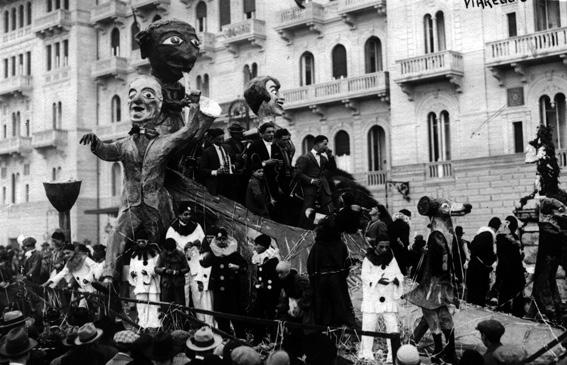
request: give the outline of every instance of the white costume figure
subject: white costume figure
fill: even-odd
[[[102,274],[103,264],[100,264],[89,258],[85,252],[76,251],[71,253],[67,249],[67,255],[69,258],[63,269],[58,273],[52,276],[44,285],[49,285],[49,287],[54,288],[58,285],[61,280],[64,279],[70,284],[74,279],[77,283],[79,287],[79,292],[93,293],[97,291],[93,288],[92,283],[99,280]],[[86,307],[87,303],[86,299],[82,298],[79,303],[79,307]]]
[[[199,262],[204,258],[205,254],[200,252],[200,245],[193,245],[188,242],[185,252],[186,257],[187,257],[190,270],[188,274],[189,280],[189,291],[193,301],[194,308],[212,311],[213,309],[213,296],[212,291],[209,290],[209,281],[212,267],[204,268]],[[200,313],[197,313],[197,318],[212,327],[216,326],[213,316]],[[190,301],[188,297],[186,301]]]
[[[146,301],[160,301],[160,278],[155,272],[156,263],[159,256],[159,247],[154,243],[149,244],[146,238],[137,238],[137,246],[134,251],[130,260],[128,281],[134,288],[133,292],[137,300]],[[138,325],[143,328],[157,328],[161,327],[161,322],[159,316],[158,306],[144,303],[137,303],[136,306],[138,314]]]
[[[390,244],[387,237],[378,236],[376,246],[369,249],[366,256],[363,261],[361,275],[363,291],[363,298],[361,306],[362,318],[363,323],[362,326],[363,331],[377,331],[378,317],[382,314],[386,328],[386,332],[398,332],[398,302],[403,292],[403,276],[390,248]],[[359,358],[374,360],[373,349],[374,338],[370,336],[362,336]],[[392,351],[390,338],[388,341],[388,356],[386,362],[392,363]]]

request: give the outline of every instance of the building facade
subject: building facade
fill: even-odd
[[[122,165],[97,160],[86,147],[77,144],[81,135],[92,130],[104,141],[124,137],[130,128],[126,96],[128,83],[138,75],[149,72],[148,60],[142,60],[133,35],[158,18],[177,18],[195,25],[201,41],[201,56],[184,81],[188,88],[197,89],[222,105],[225,115],[216,122],[223,127],[232,119],[246,123],[241,106],[244,85],[255,75],[272,75],[281,81],[287,115],[276,122],[290,130],[299,154],[310,150],[315,135],[327,134],[339,165],[369,187],[377,199],[387,204],[392,212],[407,207],[417,216],[416,203],[422,195],[446,197],[473,203],[473,213],[461,222],[470,234],[493,215],[510,215],[513,201],[531,191],[536,168],[522,164],[524,145],[533,137],[540,120],[555,126],[562,165],[566,165],[565,92],[567,81],[562,55],[567,54],[567,3],[550,0],[511,3],[490,8],[466,8],[465,1],[447,0],[329,0],[307,1],[302,11],[291,1],[249,0],[42,0],[18,1],[0,0],[0,75],[5,80],[0,86],[0,165],[1,171],[0,244],[22,233],[44,238],[57,226],[57,215],[45,198],[41,181],[76,179],[83,180],[80,197],[72,211],[72,239],[103,242],[113,223],[121,191]],[[410,201],[405,200],[390,182],[410,182]],[[416,226],[426,227],[423,218],[417,217]]]

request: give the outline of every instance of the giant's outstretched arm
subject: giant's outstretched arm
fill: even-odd
[[[84,135],[81,139],[79,143],[85,145],[90,144],[91,151],[99,158],[106,161],[119,161],[122,155],[121,148],[121,142],[117,141],[109,143],[101,141],[94,133],[89,133]]]

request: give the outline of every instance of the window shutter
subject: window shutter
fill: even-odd
[[[230,24],[231,20],[230,13],[230,0],[219,0],[220,2],[219,6],[220,14],[220,24],[221,28],[224,25]]]
[[[255,12],[256,10],[255,4],[255,0],[244,0],[244,13],[248,13]]]

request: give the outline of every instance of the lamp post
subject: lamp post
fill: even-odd
[[[81,181],[68,181],[66,182],[45,182],[43,183],[47,198],[53,206],[59,213],[59,227],[64,233],[68,243],[71,239],[70,210],[75,203],[80,191]]]

